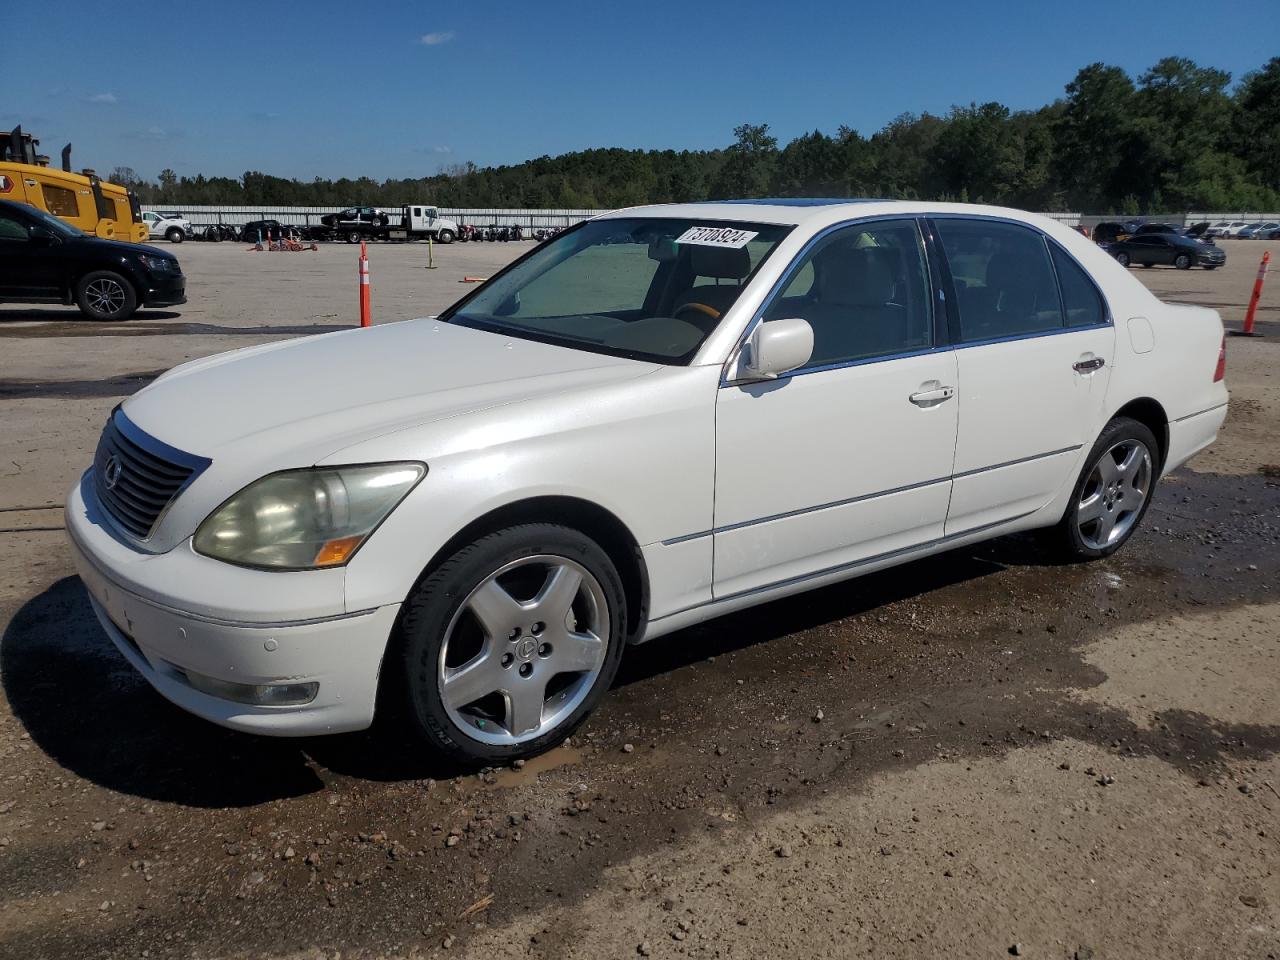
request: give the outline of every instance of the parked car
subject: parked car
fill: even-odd
[[[192,226],[190,220],[175,213],[161,213],[153,211],[143,211],[142,216],[143,223],[147,226],[150,238],[163,238],[172,243],[181,243],[192,233]]]
[[[1100,244],[1114,242],[1135,233],[1139,225],[1132,221],[1102,221],[1093,228],[1092,237],[1095,242]]]
[[[1236,239],[1262,239],[1269,238],[1273,231],[1280,230],[1280,222],[1274,221],[1268,221],[1264,222],[1250,224],[1240,229],[1236,235]]]
[[[70,493],[64,512],[77,567],[103,627],[123,657],[173,703],[226,727],[280,736],[363,730],[383,708],[436,749],[473,765],[502,762],[544,751],[567,737],[607,693],[626,647],[755,604],[1015,531],[1041,530],[1048,548],[1080,561],[1114,554],[1137,529],[1162,476],[1213,442],[1227,411],[1223,325],[1213,309],[1163,303],[1105,253],[1063,223],[1003,208],[917,202],[768,201],[654,206],[608,213],[542,242],[437,317],[263,345],[187,363],[158,378],[111,412],[92,465]]]
[[[1181,229],[1170,224],[1155,222],[1142,223],[1134,232],[1134,235],[1139,235],[1162,234],[1166,235],[1173,234],[1181,234]]]
[[[265,219],[246,222],[240,229],[239,239],[243,242],[254,243],[260,241],[280,240],[286,227],[281,222],[275,219]]]
[[[1238,238],[1241,230],[1250,226],[1249,222],[1240,220],[1235,220],[1228,223],[1221,231],[1218,235],[1224,238]]]
[[[1107,249],[1122,266],[1128,266],[1132,263],[1147,267],[1158,265],[1170,265],[1182,270],[1197,265],[1212,271],[1226,262],[1226,252],[1215,245],[1179,235],[1159,233],[1139,235],[1108,245]]]
[[[57,217],[26,204],[0,200],[0,302],[76,304],[84,316],[105,322],[129,319],[139,307],[162,307],[185,303],[185,280],[176,256],[154,247],[93,237]]]
[[[365,206],[349,208],[339,213],[324,215],[320,217],[320,222],[325,226],[337,229],[353,226],[388,226],[390,219],[389,215],[378,208]]]

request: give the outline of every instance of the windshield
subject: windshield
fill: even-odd
[[[591,221],[546,243],[441,316],[443,320],[465,326],[607,354],[670,364],[687,364],[761,265],[793,227],[783,225],[665,218],[620,218]]]
[[[61,237],[81,237],[85,235],[81,230],[40,209],[32,208],[24,211],[35,219],[42,225]]]

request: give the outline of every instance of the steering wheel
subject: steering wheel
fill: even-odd
[[[688,302],[677,308],[673,313],[674,318],[678,318],[682,312],[689,311],[696,311],[704,314],[714,320],[718,320],[721,316],[721,312],[705,304],[698,302]]]

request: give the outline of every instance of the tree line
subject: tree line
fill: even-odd
[[[998,102],[953,107],[946,115],[902,114],[868,137],[845,125],[831,135],[815,129],[780,147],[767,124],[743,124],[734,129],[734,141],[723,149],[689,151],[601,148],[538,158],[510,166],[455,165],[428,177],[376,181],[370,178],[302,181],[251,171],[238,178],[177,175],[166,168],[155,183],[140,179],[128,168],[117,168],[111,178],[131,184],[144,203],[286,206],[397,205],[415,200],[455,208],[610,208],[649,203],[768,196],[863,196],[993,203],[1033,209],[1132,214],[1191,210],[1272,210],[1280,208],[1280,56],[1231,85],[1231,73],[1169,56],[1135,78],[1123,68],[1096,62],[1080,70],[1058,100],[1034,110],[1013,111]]]

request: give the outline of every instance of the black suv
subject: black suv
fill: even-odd
[[[96,320],[114,321],[128,319],[139,307],[161,307],[185,303],[185,278],[174,255],[150,246],[96,238],[35,207],[9,201],[0,201],[0,302],[77,304],[84,315]]]

